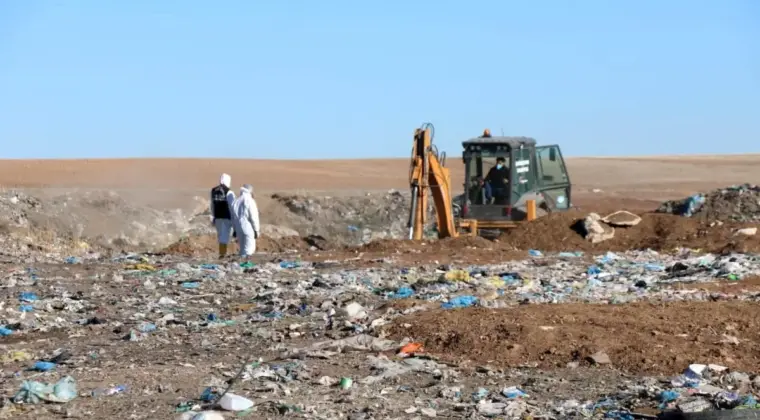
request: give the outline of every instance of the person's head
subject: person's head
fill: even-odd
[[[484,183],[484,178],[481,176],[477,176],[475,179],[476,186],[477,185],[482,186]]]
[[[231,178],[229,174],[223,173],[220,178],[220,184],[225,186],[228,188],[230,187],[231,183]]]
[[[253,197],[253,188],[251,184],[245,184],[241,187],[240,192],[241,195],[247,194]]]
[[[504,167],[505,163],[505,158],[503,157],[498,157],[496,160],[496,165],[497,169],[500,169]]]

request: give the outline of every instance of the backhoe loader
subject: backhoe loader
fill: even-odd
[[[409,219],[409,239],[419,240],[423,238],[429,195],[433,201],[436,217],[435,225],[439,238],[454,237],[464,234],[484,236],[528,222],[552,212],[570,209],[571,183],[559,145],[537,146],[535,139],[524,137],[491,136],[490,131],[486,129],[481,136],[464,141],[462,157],[464,165],[464,193],[454,198],[452,193],[450,172],[446,165],[446,154],[439,152],[433,143],[434,129],[433,124],[425,123],[415,131],[410,165],[409,178],[412,198]]]

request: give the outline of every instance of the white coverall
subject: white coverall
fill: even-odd
[[[211,197],[210,204],[210,214],[216,230],[219,245],[227,245],[229,242],[232,235],[233,227],[233,221],[230,219],[218,219],[214,218],[214,206],[213,197]],[[228,188],[230,188],[231,180],[231,176],[225,173],[221,175],[220,184],[224,185]],[[234,201],[235,197],[233,191],[228,191],[226,198],[229,205]],[[231,212],[231,205],[230,209]]]
[[[252,194],[253,189],[249,184],[241,187],[239,196],[234,201],[232,205],[232,213],[234,226],[239,244],[239,256],[250,256],[256,251],[256,240],[259,235],[260,229],[258,208]]]

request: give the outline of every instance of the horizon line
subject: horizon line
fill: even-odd
[[[311,161],[313,162],[326,161],[367,161],[390,160],[409,159],[409,157],[368,157],[346,158],[289,158],[285,159],[277,158],[250,158],[228,157],[183,157],[155,156],[153,157],[89,157],[67,158],[4,158],[0,157],[0,161],[13,161],[17,162],[26,161],[86,161],[90,160],[96,161],[152,160],[205,160],[262,161],[297,162]],[[703,158],[732,157],[753,156],[760,155],[760,152],[747,152],[743,153],[729,153],[711,154],[707,153],[687,154],[645,155],[581,156],[564,156],[565,159],[655,159],[678,158]],[[446,159],[457,158],[461,158],[461,155],[458,156],[448,155]]]

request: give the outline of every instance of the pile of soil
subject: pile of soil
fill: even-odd
[[[305,235],[320,235],[335,241],[340,241],[345,245],[358,245],[376,239],[403,238],[407,230],[406,225],[410,203],[409,194],[392,191],[387,193],[368,193],[357,196],[322,196],[295,194],[273,194],[270,198],[277,210],[272,219],[274,223],[286,225]]]
[[[755,252],[760,250],[760,238],[734,235],[736,229],[748,226],[744,224],[734,224],[712,225],[702,220],[665,214],[650,213],[640,215],[643,219],[638,225],[627,228],[615,228],[615,235],[612,239],[595,244],[585,240],[581,222],[587,214],[579,211],[569,211],[549,215],[505,232],[499,237],[499,241],[519,249],[535,249],[543,251],[620,251],[636,249],[670,250],[681,247],[686,247],[719,253],[731,251],[742,252]]]
[[[500,244],[490,240],[480,237],[467,235],[454,238],[449,238],[418,241],[385,239],[376,240],[356,248],[350,247],[347,249],[356,249],[363,252],[386,253],[423,252],[443,252],[461,250],[473,248],[478,249],[490,249],[499,248]]]
[[[534,364],[541,368],[565,367],[570,361],[590,365],[589,356],[601,351],[608,355],[614,368],[637,374],[670,374],[681,371],[690,363],[717,363],[742,371],[753,371],[760,361],[760,349],[755,344],[760,338],[760,320],[756,317],[760,304],[749,302],[710,302],[642,303],[623,305],[579,304],[547,305],[527,305],[509,309],[468,308],[459,310],[434,310],[398,318],[386,330],[395,340],[407,337],[423,343],[426,351],[436,356],[461,363],[466,360],[503,367]]]
[[[546,252],[577,251],[595,252],[620,251],[635,249],[649,249],[668,251],[682,247],[692,248],[714,253],[737,252],[760,252],[760,237],[754,236],[735,235],[735,230],[748,225],[739,223],[713,224],[697,219],[656,213],[642,214],[642,220],[638,225],[627,228],[616,228],[614,238],[594,245],[583,237],[582,220],[587,214],[578,210],[548,215],[532,222],[523,224],[505,232],[494,241],[469,235],[439,240],[412,241],[408,240],[381,239],[357,247],[343,246],[317,235],[305,237],[285,237],[277,240],[264,236],[258,241],[257,250],[262,252],[277,253],[290,251],[305,252],[314,250],[319,251],[362,252],[390,256],[402,254],[423,254],[454,257],[476,252],[504,256],[513,251],[534,249]],[[194,256],[217,252],[217,246],[214,234],[186,237],[163,250],[167,253]]]
[[[292,236],[276,239],[265,237],[260,238],[257,242],[257,252],[276,253],[281,253],[291,251],[303,252],[313,249],[328,249],[333,246],[323,238],[317,236],[301,237]],[[187,256],[206,256],[210,254],[214,254],[218,252],[218,244],[214,235],[198,235],[183,238],[160,251],[162,253]],[[229,253],[236,252],[237,247],[236,243],[231,243]]]
[[[362,252],[383,253],[387,253],[389,254],[402,252],[419,251],[431,241],[393,240],[395,239],[379,239],[357,247],[351,247],[353,246],[346,247],[346,250],[356,250]]]
[[[745,184],[742,185],[719,189],[700,195],[705,201],[693,213],[691,217],[702,221],[743,222],[760,221],[760,186]],[[691,196],[683,199],[663,202],[656,211],[660,213],[666,213],[678,215],[685,215]]]

